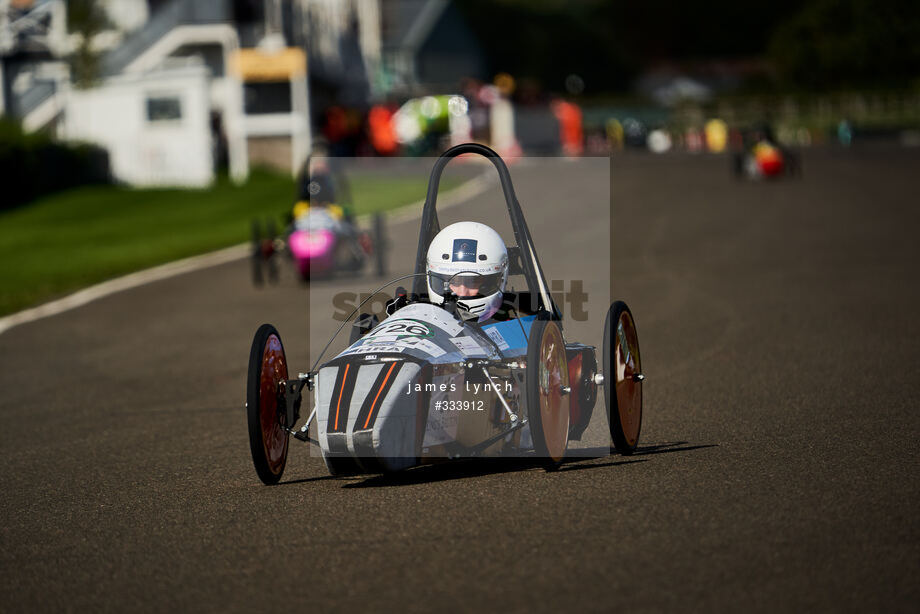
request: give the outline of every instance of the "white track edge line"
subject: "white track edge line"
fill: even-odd
[[[234,261],[248,256],[251,252],[251,244],[245,243],[212,252],[168,263],[136,272],[88,287],[59,299],[17,312],[0,318],[0,334],[16,326],[59,314],[82,306],[106,296],[161,280]],[[444,194],[440,199],[440,208],[444,209],[462,203],[482,193],[494,182],[487,173],[483,173]],[[423,200],[400,207],[387,217],[390,223],[400,223],[420,218]]]

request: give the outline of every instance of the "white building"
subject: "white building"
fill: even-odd
[[[90,89],[74,89],[65,57],[82,45],[82,34],[67,30],[65,0],[0,0],[0,112],[17,116],[28,130],[48,129],[62,137],[87,140],[109,147],[115,177],[127,183],[199,185],[214,178],[202,172],[202,165],[225,162],[232,178],[244,181],[252,164],[269,164],[296,173],[310,151],[312,139],[309,82],[316,84],[315,122],[330,103],[360,108],[388,90],[380,91],[383,45],[380,29],[386,0],[265,0],[250,2],[231,0],[97,0],[111,27],[94,35],[89,47],[100,54],[101,81]],[[163,99],[178,100],[180,119],[150,120],[147,103],[159,91],[167,92]],[[191,150],[203,156],[201,163],[179,163]],[[400,20],[416,18],[414,10],[391,11]],[[154,108],[178,108],[175,103],[153,102]],[[442,6],[447,0],[423,0],[422,5]],[[204,130],[210,131],[210,147],[202,148]],[[140,151],[130,152],[129,140],[134,139]]]
[[[91,89],[70,91],[58,135],[66,139],[89,141],[105,147],[109,152],[112,175],[120,181],[137,186],[169,185],[174,186],[205,187],[214,180],[214,162],[209,110],[209,72],[203,65],[188,61],[184,66],[108,78],[102,85]]]

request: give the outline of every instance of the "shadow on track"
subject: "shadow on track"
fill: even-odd
[[[277,486],[291,485],[321,481],[326,481],[350,479],[346,477],[329,475],[322,475],[320,476],[297,479],[287,480],[279,482]]]
[[[368,488],[402,486],[474,478],[489,475],[536,470],[542,470],[545,466],[540,458],[517,458],[463,459],[418,467],[402,472],[372,476],[360,482],[343,485],[343,488]],[[592,465],[569,466],[568,463],[592,460],[589,458],[565,460],[562,470],[590,469]],[[628,464],[645,461],[638,460],[609,463],[609,465]]]
[[[675,442],[652,444],[644,446],[638,446],[633,456],[649,455],[654,454],[663,454],[677,452],[683,452],[709,448],[718,447],[718,444],[684,445],[689,442],[682,441],[680,442]]]
[[[342,488],[370,488],[404,486],[472,478],[514,472],[520,472],[545,469],[543,461],[535,457],[463,459],[422,466],[400,472],[371,476],[361,481],[344,484]],[[609,449],[605,447],[589,448],[571,451],[557,471],[561,472],[603,468],[647,462],[652,459],[634,458],[638,456],[676,452],[686,452],[715,446],[715,444],[686,446],[686,442],[669,442],[639,447],[632,457],[621,456],[619,460],[613,460],[601,463],[591,462],[606,458],[613,458]],[[353,480],[362,476],[353,476]],[[578,452],[577,456],[571,452]]]
[[[690,445],[685,441],[678,441],[674,442],[665,442],[653,443],[638,446],[633,454],[629,458],[633,458],[637,456],[652,454],[660,454],[678,452],[683,452],[714,447],[718,447],[718,444],[708,444]],[[610,455],[616,454],[615,450],[611,447],[594,447],[590,448],[570,449],[567,453],[567,458],[565,462],[571,462],[579,459],[600,458]]]

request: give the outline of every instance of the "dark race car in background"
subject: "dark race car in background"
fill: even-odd
[[[779,144],[773,136],[772,130],[767,125],[759,127],[742,132],[740,147],[736,147],[732,157],[732,170],[735,177],[755,180],[780,178],[786,176],[796,176],[801,174],[801,167],[799,154]]]

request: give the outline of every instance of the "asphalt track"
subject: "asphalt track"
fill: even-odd
[[[559,472],[547,473],[527,460],[452,464],[420,468],[392,477],[330,478],[305,448],[293,448],[282,486],[261,486],[249,458],[243,406],[246,360],[253,330],[264,320],[279,326],[293,367],[307,369],[306,292],[289,278],[269,289],[250,288],[246,262],[233,263],[124,291],[63,314],[11,329],[0,336],[0,416],[3,465],[0,540],[0,607],[1,611],[255,611],[288,610],[460,611],[911,610],[920,600],[920,540],[918,534],[918,402],[920,398],[920,311],[917,180],[920,150],[876,147],[850,150],[807,150],[802,179],[761,184],[733,181],[724,157],[625,155],[614,159],[611,184],[579,175],[583,166],[520,165],[512,171],[548,277],[602,280],[610,273],[602,245],[610,230],[600,223],[612,194],[614,296],[628,300],[637,319],[647,384],[641,447],[636,456],[573,457]],[[417,233],[417,221],[397,227],[392,269],[409,268]],[[592,308],[590,320],[566,328],[568,337],[598,343],[603,315]],[[495,190],[450,213],[475,218],[494,214]],[[313,302],[374,280],[341,280],[313,286]],[[603,432],[602,397],[590,432]]]

